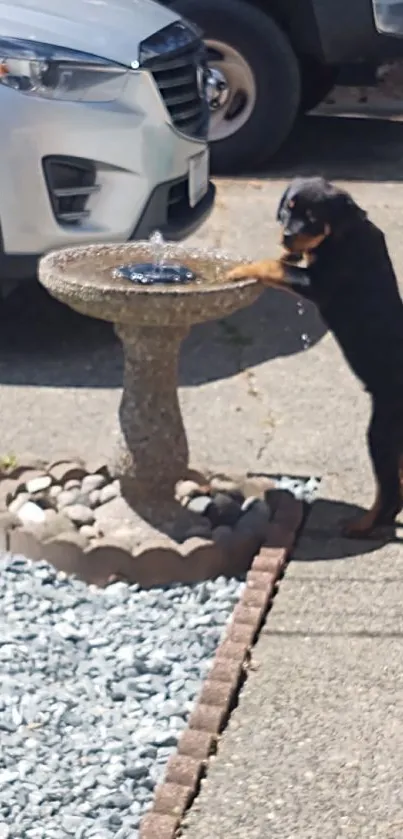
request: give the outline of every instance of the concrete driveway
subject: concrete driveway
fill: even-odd
[[[299,315],[295,299],[267,290],[256,305],[225,322],[195,328],[184,349],[181,371],[181,395],[194,463],[321,477],[321,492],[255,652],[256,671],[252,673],[183,834],[188,839],[275,839],[375,839],[395,839],[402,834],[401,756],[403,749],[402,609],[403,593],[401,544],[352,543],[338,537],[338,523],[357,506],[372,502],[373,485],[364,440],[368,412],[367,399],[346,367],[335,344],[309,306]],[[122,354],[108,326],[79,318],[36,293],[27,294],[23,312],[4,311],[0,331],[0,450],[5,453],[29,450],[45,455],[75,450],[84,455],[108,451],[109,428],[118,406]],[[255,256],[275,253],[277,236],[273,213],[286,179],[298,172],[321,173],[346,185],[387,233],[391,253],[403,282],[403,126],[398,123],[312,118],[305,121],[270,171],[254,178],[219,182],[217,210],[195,241]],[[309,336],[310,348],[304,351],[303,333]]]

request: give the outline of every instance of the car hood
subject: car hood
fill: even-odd
[[[138,58],[138,46],[143,40],[177,20],[178,16],[159,4],[150,0],[0,0],[0,35],[42,42],[85,52],[123,64],[129,65]]]

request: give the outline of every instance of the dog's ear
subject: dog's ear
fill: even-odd
[[[359,221],[365,219],[367,215],[365,211],[357,205],[351,196],[345,191],[334,188],[327,195],[324,209],[325,221],[329,223],[334,234],[341,233],[353,226]]]
[[[280,200],[277,211],[276,218],[277,222],[281,222],[284,210],[290,198],[292,192],[294,188],[293,182],[289,184],[289,185],[284,192]]]

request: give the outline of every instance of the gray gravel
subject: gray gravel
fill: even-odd
[[[183,586],[147,591],[119,582],[102,591],[58,573],[44,563],[33,563],[20,557],[0,557],[0,742],[0,838],[57,839],[65,837],[106,839],[135,839],[141,815],[151,803],[154,787],[162,778],[167,759],[173,751],[243,584],[237,580],[219,580],[194,586]]]
[[[151,804],[154,787],[163,778],[165,766],[178,741],[227,622],[245,584],[241,581],[220,579],[193,586],[182,586],[146,591],[119,582],[103,590],[73,580],[44,563],[34,563],[22,557],[0,556],[0,839],[60,839],[71,836],[77,839],[136,839],[141,816]],[[316,479],[304,480],[283,476],[276,484],[309,502],[315,497],[319,485]]]

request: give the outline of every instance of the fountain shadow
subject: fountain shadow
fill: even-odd
[[[228,319],[195,327],[184,345],[180,371],[180,385],[191,386],[227,378],[237,374],[240,370],[257,366],[272,359],[297,354],[306,348],[301,335],[308,335],[309,346],[314,346],[326,334],[327,330],[316,308],[311,304],[304,302],[302,315],[298,310],[296,297],[284,292],[269,289],[264,291],[258,300],[251,306],[236,313]]]
[[[52,299],[38,283],[31,283],[6,303],[0,316],[0,385],[70,388],[120,388],[122,384],[122,354],[120,344],[110,324],[80,315]],[[184,344],[180,368],[180,385],[186,387],[231,377],[245,367],[259,365],[278,356],[290,355],[303,351],[302,333],[308,334],[312,346],[325,334],[325,328],[313,306],[307,303],[302,317],[298,314],[295,297],[282,292],[267,289],[253,305],[220,322],[212,322],[194,327]]]

